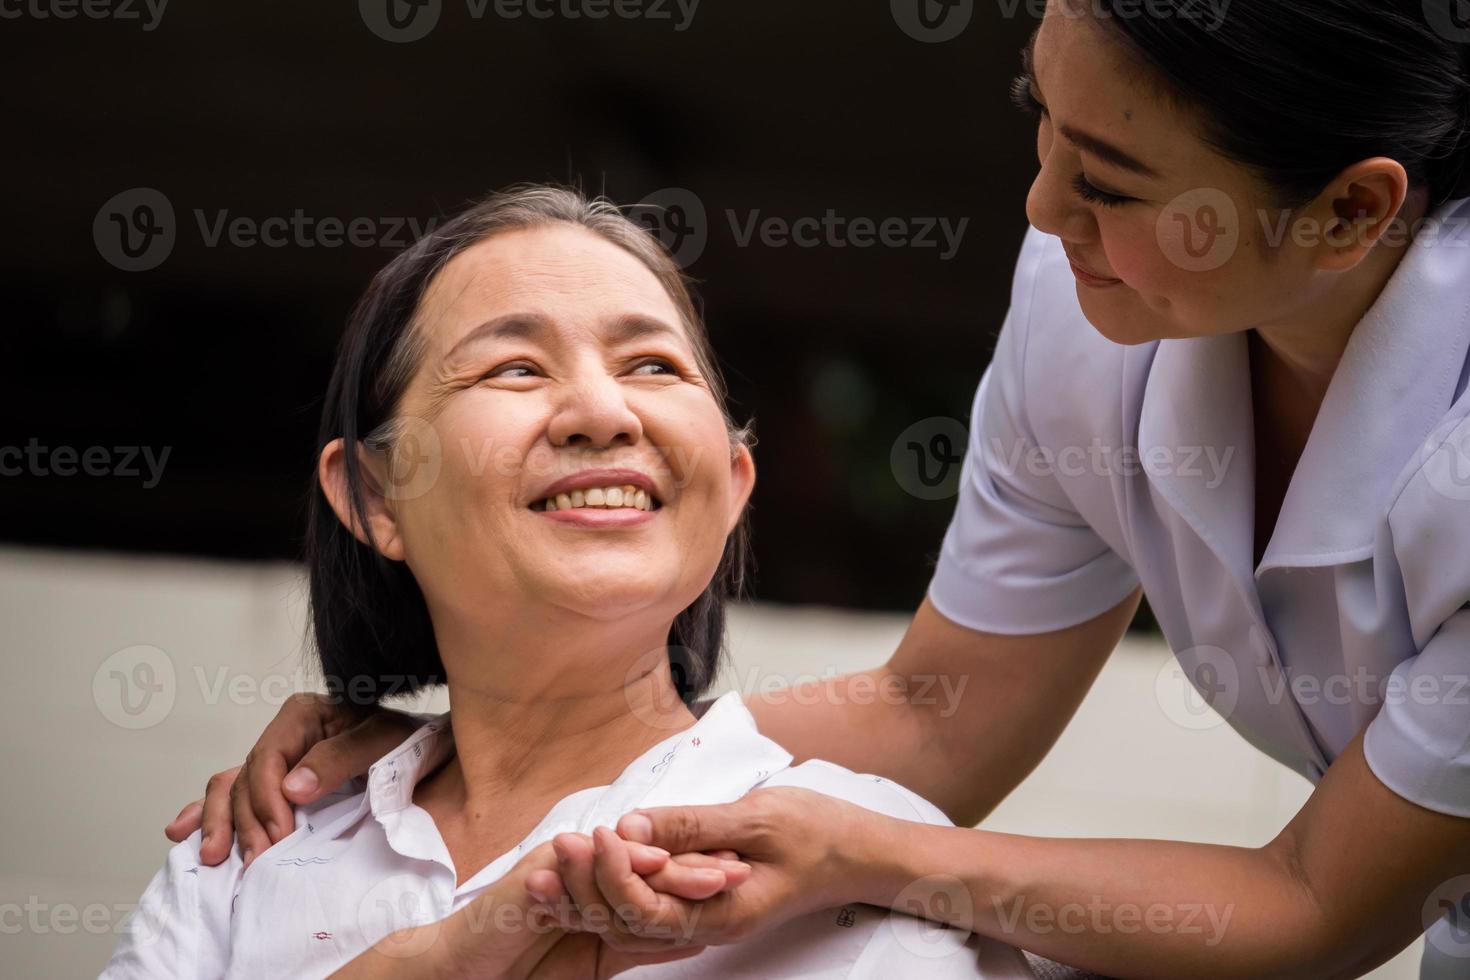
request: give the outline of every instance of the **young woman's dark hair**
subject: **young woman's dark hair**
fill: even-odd
[[[1251,168],[1277,191],[1282,207],[1297,207],[1311,200],[1348,165],[1373,156],[1388,156],[1404,166],[1412,186],[1428,188],[1430,207],[1470,194],[1470,23],[1458,23],[1454,9],[1464,0],[1232,0],[1228,5],[1187,0],[1065,0],[1120,41],[1181,105],[1198,110],[1205,139],[1224,155]]]
[[[730,420],[723,381],[685,277],[661,243],[604,199],[589,199],[573,188],[523,184],[491,196],[438,227],[396,257],[375,276],[350,317],[325,398],[317,442],[318,453],[335,438],[396,459],[398,449],[417,450],[397,444],[417,434],[396,415],[400,399],[417,367],[423,341],[415,322],[420,300],[437,273],[463,250],[496,234],[558,222],[573,224],[597,234],[638,258],[660,281],[679,312],[701,370],[726,420],[734,443],[747,441],[748,428],[736,428]],[[423,594],[405,563],[391,561],[358,540],[334,513],[315,477],[309,507],[306,548],[312,632],[328,692],[363,709],[386,697],[444,683],[444,671]],[[724,646],[726,599],[741,590],[748,554],[748,525],[743,517],[728,539],[714,578],[699,598],[676,617],[668,636],[669,656],[679,694],[688,704],[705,691],[715,675]],[[344,453],[347,492],[361,528],[368,529],[364,503],[365,472],[354,451]]]

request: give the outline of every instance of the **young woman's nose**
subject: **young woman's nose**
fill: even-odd
[[[641,421],[628,403],[623,385],[604,371],[587,374],[567,383],[558,394],[557,404],[549,426],[549,438],[554,445],[600,448],[635,444],[642,437]]]
[[[1096,221],[1091,211],[1078,196],[1071,183],[1080,169],[1075,154],[1059,137],[1049,138],[1041,155],[1041,166],[1028,194],[1026,205],[1027,220],[1039,230],[1074,244],[1088,244],[1097,238]]]

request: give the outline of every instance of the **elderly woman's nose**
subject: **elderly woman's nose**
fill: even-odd
[[[641,420],[628,403],[623,386],[613,376],[601,375],[583,378],[566,386],[561,393],[549,427],[550,441],[556,445],[589,444],[594,447],[636,443],[642,436]]]

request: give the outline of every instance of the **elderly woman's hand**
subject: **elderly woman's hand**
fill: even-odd
[[[615,833],[600,827],[591,839],[566,833],[555,840],[558,857],[555,873],[542,869],[527,877],[527,888],[542,904],[554,908],[570,899],[578,914],[561,920],[564,928],[596,932],[614,949],[647,950],[651,939],[667,948],[675,944],[718,945],[743,941],[800,915],[848,901],[860,869],[850,847],[864,831],[871,812],[850,803],[804,789],[784,787],[758,790],[729,805],[654,808],[624,815]],[[640,844],[658,846],[680,855],[675,861],[694,861],[693,852],[729,849],[751,868],[747,879],[730,887],[708,887],[703,893],[665,874],[644,875],[638,871],[635,848]]]

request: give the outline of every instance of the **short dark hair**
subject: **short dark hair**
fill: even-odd
[[[1086,2],[1089,14],[1156,76],[1181,104],[1200,110],[1206,140],[1224,155],[1253,169],[1277,193],[1283,206],[1297,207],[1313,199],[1348,165],[1373,156],[1388,156],[1404,166],[1412,186],[1428,188],[1431,207],[1470,194],[1470,43],[1456,39],[1467,30],[1454,22],[1453,6],[1463,0],[1234,0],[1218,20],[1202,16],[1198,0],[1151,0],[1145,15],[1135,0],[1067,0],[1074,5]]]
[[[345,440],[345,483],[351,511],[371,541],[364,503],[364,476],[355,446],[382,451],[397,439],[396,412],[422,352],[422,336],[414,324],[421,300],[433,279],[453,258],[472,245],[500,233],[562,222],[584,228],[634,255],[656,276],[679,312],[702,373],[736,443],[745,443],[750,429],[732,424],[724,382],[687,279],[659,240],[624,215],[612,202],[566,187],[524,183],[490,195],[430,232],[378,271],[356,305],[341,342],[325,398],[316,446],[318,454],[336,438]],[[308,570],[311,632],[328,692],[352,705],[366,708],[391,695],[410,693],[445,682],[445,672],[422,591],[406,564],[389,560],[361,541],[338,519],[315,476],[309,503],[305,558]],[[748,561],[748,524],[744,514],[726,542],[716,573],[701,595],[674,619],[667,641],[674,682],[687,704],[705,692],[716,674],[724,648],[726,599],[740,593]]]

